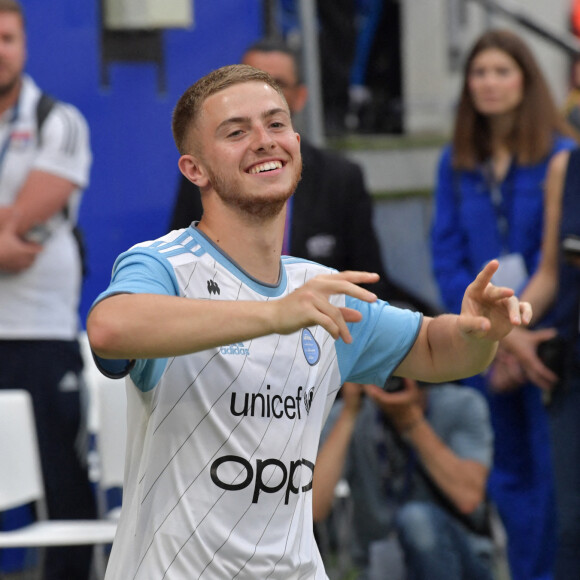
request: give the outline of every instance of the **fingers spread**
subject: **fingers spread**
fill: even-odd
[[[528,302],[520,302],[519,305],[521,317],[521,322],[526,325],[530,324],[533,316],[533,312],[531,304]]]
[[[521,319],[520,304],[518,299],[514,296],[513,296],[505,300],[505,303],[507,308],[509,319],[512,324],[517,326],[521,324]]]
[[[319,318],[318,323],[326,329],[335,339],[342,338],[345,343],[352,343],[352,338],[347,326],[347,322],[358,322],[363,316],[357,311],[346,308],[340,308],[333,305],[323,299],[317,302],[315,306],[319,313]]]
[[[514,290],[510,288],[506,287],[501,287],[495,286],[491,283],[486,286],[484,290],[484,295],[486,299],[493,301],[497,301],[514,296]]]
[[[374,273],[351,271],[346,271],[326,276],[321,276],[316,279],[318,283],[325,286],[325,290],[329,295],[336,294],[344,294],[368,302],[373,302],[377,300],[377,295],[366,289],[359,286],[358,284],[369,284],[377,282],[379,278],[378,274]]]
[[[357,310],[352,309],[344,307],[343,306],[340,310],[345,321],[348,322],[357,322],[361,321],[363,317],[361,313]]]
[[[473,288],[478,291],[483,292],[491,281],[492,278],[499,266],[499,262],[496,260],[492,260],[488,262],[480,272],[472,283]]]

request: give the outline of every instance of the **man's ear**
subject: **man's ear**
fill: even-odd
[[[181,172],[187,179],[196,185],[201,188],[208,184],[208,178],[203,168],[200,164],[197,158],[188,154],[186,154],[181,156],[178,162],[178,165]]]

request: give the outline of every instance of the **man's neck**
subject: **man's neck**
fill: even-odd
[[[286,211],[282,211],[279,215],[267,220],[252,219],[240,220],[238,216],[220,214],[218,218],[204,210],[204,214],[197,227],[249,274],[260,281],[269,284],[277,284],[280,274],[280,260],[284,230],[285,217]]]

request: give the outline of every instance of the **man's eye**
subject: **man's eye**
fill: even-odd
[[[228,134],[228,137],[236,137],[241,135],[242,134],[242,130],[235,130]]]

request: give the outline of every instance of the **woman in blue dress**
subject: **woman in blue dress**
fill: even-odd
[[[549,160],[558,152],[576,146],[571,131],[561,117],[542,73],[531,51],[517,35],[508,30],[489,30],[478,39],[469,54],[465,64],[463,86],[458,105],[452,142],[442,152],[438,168],[431,242],[434,273],[445,308],[453,312],[459,312],[462,293],[475,272],[492,258],[501,259],[496,282],[520,291],[538,265],[542,236],[543,210],[543,185]],[[490,477],[489,491],[501,514],[508,535],[508,554],[512,580],[548,580],[552,578],[555,549],[555,516],[548,423],[540,391],[530,383],[511,389],[493,389],[493,366],[487,376],[480,375],[465,381],[485,392],[489,400],[495,436],[494,466]],[[510,364],[509,354],[502,354],[505,364]]]

